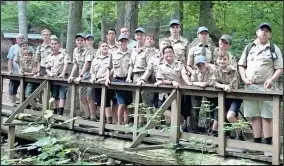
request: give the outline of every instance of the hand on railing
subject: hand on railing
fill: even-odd
[[[90,81],[90,83],[94,84],[96,81],[96,79],[95,78],[91,78]]]
[[[160,80],[154,83],[155,86],[158,86],[164,83]]]
[[[243,80],[243,81],[245,85],[251,85],[253,83],[252,80],[250,80],[246,78],[244,79]]]
[[[271,79],[269,79],[265,81],[264,86],[264,87],[268,89],[272,88],[273,84],[273,80]]]
[[[106,79],[105,84],[105,86],[109,87],[110,83],[111,83],[109,79]]]
[[[201,88],[206,88],[207,84],[206,82],[200,82],[199,85]]]
[[[32,77],[36,77],[35,78],[40,76],[40,73],[39,72]]]
[[[79,84],[81,80],[81,77],[76,77],[78,78],[74,79],[74,82],[77,84]]]
[[[132,83],[131,77],[130,79],[128,76],[125,82],[130,83]]]
[[[75,78],[70,76],[68,79],[68,83],[71,83],[73,80]]]
[[[139,86],[143,85],[141,84],[146,82],[144,80],[138,80],[137,83],[138,87]]]
[[[173,81],[171,82],[174,87],[177,88],[180,86],[180,83],[176,82],[177,81]]]
[[[223,87],[224,91],[229,92],[231,92],[232,88],[232,86],[230,85],[224,85],[224,89]]]
[[[62,73],[57,77],[60,78],[64,78],[65,74],[63,73]]]

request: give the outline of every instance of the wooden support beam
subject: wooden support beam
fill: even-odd
[[[136,88],[135,95],[135,101],[134,116],[134,126],[133,126],[135,130],[136,131],[133,131],[133,139],[134,141],[137,136],[137,132],[136,130],[138,130],[139,112],[139,108],[140,98],[140,88]]]
[[[4,126],[19,126],[28,125],[34,122],[21,122],[15,123],[16,122],[12,123],[3,123]],[[35,122],[37,124],[45,124],[45,122]]]
[[[25,92],[24,81],[24,77],[21,77],[20,82],[20,103],[23,103],[25,99]]]
[[[75,99],[76,101],[76,84],[72,83],[71,86],[71,91],[70,102],[71,100],[70,105],[70,119],[74,118],[75,116],[75,112],[76,104]],[[69,129],[73,129],[74,125],[74,120],[70,122],[69,125]]]
[[[218,92],[218,154],[222,156],[225,156],[226,142],[225,136],[225,132],[223,131],[225,118],[225,96],[224,92]]]
[[[43,98],[42,100],[43,104],[43,109],[44,111],[48,109],[49,105],[50,93],[50,83],[47,79],[46,81],[46,85],[44,89]]]
[[[166,148],[166,145],[152,145],[148,146],[144,146],[135,148],[124,148],[125,151],[131,151],[135,152],[140,151],[149,150],[162,149]]]
[[[180,131],[180,115],[181,109],[180,111],[181,99],[181,95],[180,90],[176,90],[176,97],[173,101],[171,107],[171,121],[170,136],[170,140],[172,144],[177,144],[179,143]],[[174,89],[173,91],[175,91]]]
[[[15,126],[9,126],[8,129],[8,149],[14,149],[15,139]],[[8,153],[8,158],[10,159],[14,159],[14,150],[9,150]]]
[[[100,120],[99,124],[100,124],[99,130],[99,134],[102,135],[104,134],[105,124],[105,114],[106,102],[106,98],[107,92],[106,94],[107,88],[104,86],[103,85],[101,92],[101,99],[100,114]]]
[[[17,114],[23,112],[26,107],[31,101],[32,100],[34,100],[35,96],[36,98],[39,93],[40,95],[40,93],[44,88],[46,85],[46,81],[42,83],[28,98],[22,103],[21,104],[13,113],[4,123],[11,123],[14,119]]]
[[[281,150],[280,145],[280,97],[278,96],[273,96],[273,108],[272,112],[273,116],[272,120],[273,126],[273,141],[272,148],[272,164],[275,165],[279,165],[280,163],[280,154]]]
[[[144,130],[147,130],[153,128],[155,125],[155,119],[157,116],[158,115],[165,111],[170,106],[172,102],[176,97],[177,92],[175,89],[169,96],[166,100],[162,105],[156,112],[152,117],[148,123],[144,126]],[[144,132],[140,132],[136,139],[134,140],[130,146],[130,148],[136,148],[142,141],[146,136],[148,134]]]

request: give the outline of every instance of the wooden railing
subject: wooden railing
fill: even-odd
[[[102,88],[100,115],[100,121],[96,122],[80,119],[76,119],[70,122],[69,128],[73,130],[74,123],[96,127],[98,128],[100,136],[104,134],[105,129],[120,131],[127,131],[133,133],[133,141],[130,147],[125,149],[131,150],[136,148],[143,140],[146,135],[144,132],[137,133],[137,131],[132,131],[125,126],[110,124],[105,124],[105,104],[106,90],[109,89],[135,91],[134,102],[135,107],[134,112],[134,128],[138,128],[138,122],[139,112],[138,108],[140,97],[140,91],[161,92],[170,93],[170,95],[158,110],[148,122],[145,127],[145,129],[152,129],[146,134],[162,136],[165,136],[170,138],[171,143],[175,144],[179,143],[180,138],[186,139],[190,137],[203,138],[210,140],[218,145],[218,154],[222,156],[226,156],[226,147],[240,148],[266,152],[272,152],[272,164],[280,164],[280,158],[281,146],[280,137],[280,105],[283,93],[279,91],[256,91],[240,89],[227,93],[217,89],[208,87],[204,89],[192,86],[181,86],[180,88],[176,89],[171,86],[167,86],[163,85],[158,87],[152,84],[144,84],[141,86],[131,83],[120,83],[112,82],[110,87],[106,87],[103,83],[98,83],[92,84],[87,81],[83,81],[79,84],[72,83],[68,84],[67,79],[63,79],[47,77],[38,77],[36,78],[27,76],[9,75],[6,73],[1,73],[1,87],[3,90],[3,79],[20,80],[21,104],[16,110],[3,124],[9,125],[9,138],[12,139],[10,142],[10,147],[13,147],[13,139],[15,132],[15,125],[11,125],[14,119],[16,114],[23,112],[28,103],[38,95],[42,91],[44,91],[43,106],[43,110],[47,110],[51,84],[62,85],[68,85],[71,89],[70,116],[62,116],[54,115],[55,118],[62,120],[67,120],[75,117],[75,112],[76,104],[75,100],[77,87],[80,86],[98,88]],[[226,138],[225,133],[221,130],[224,126],[225,116],[225,98],[230,98],[241,99],[273,101],[273,145],[261,144],[245,141],[240,141]],[[218,113],[219,119],[218,123],[219,127],[218,137],[189,133],[184,132],[180,133],[179,126],[179,119],[181,100],[181,95],[188,95],[212,97],[218,97]],[[159,130],[153,129],[155,126],[153,119],[160,113],[168,108],[170,105],[172,109],[170,132],[166,132],[164,133]],[[39,87],[25,100],[23,99],[24,89],[24,81],[41,83]],[[155,149],[154,146],[145,149]]]

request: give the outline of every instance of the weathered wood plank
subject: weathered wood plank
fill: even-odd
[[[279,165],[280,163],[280,149],[281,151],[280,144],[280,97],[278,96],[273,96],[273,108],[272,112],[273,116],[272,120],[273,128],[273,134],[272,154],[272,164],[275,165]]]
[[[23,103],[25,99],[25,91],[24,82],[24,78],[21,78],[20,81],[20,87],[19,85],[20,93],[20,103]]]
[[[140,97],[140,88],[136,88],[135,95],[135,101],[134,116],[134,124],[133,128],[138,130],[139,113],[139,109]],[[134,141],[137,136],[137,131],[133,131],[133,139]]]
[[[179,90],[176,90],[176,97],[173,101],[171,107],[171,122],[170,135],[170,139],[171,143],[176,144],[180,143],[179,142],[180,128],[180,107],[181,95]],[[173,91],[174,93],[174,90]]]
[[[225,114],[225,97],[224,92],[219,92],[218,95],[218,154],[222,156],[225,156],[226,142],[225,137],[225,133],[222,129],[224,128]]]
[[[71,97],[70,101],[74,101],[70,103],[70,119],[74,118],[75,116],[75,112],[76,104],[75,99],[76,101],[76,91],[77,87],[76,89],[76,84],[73,83],[71,86],[71,94],[70,98]],[[74,125],[74,121],[71,121],[69,124],[69,129],[73,129]]]
[[[44,88],[46,84],[46,82],[42,83],[27,99],[22,103],[21,104],[16,110],[7,120],[7,121],[4,122],[7,123],[11,123],[14,119],[16,115],[17,114],[23,112],[26,107],[30,102],[32,100],[36,97],[37,97],[38,93],[39,95],[40,93]]]
[[[154,120],[156,117],[158,115],[169,107],[174,99],[176,98],[177,91],[175,91],[177,90],[173,91],[162,105],[156,112],[152,117],[149,122],[148,122],[144,128],[146,130],[153,128],[155,124]],[[130,148],[134,148],[136,147],[142,142],[143,138],[145,138],[147,134],[148,133],[141,132],[137,137],[132,143],[130,147]]]
[[[106,89],[107,91],[106,87],[102,87],[101,94],[101,99],[100,114],[100,120],[99,125],[100,123],[99,130],[99,134],[102,135],[104,134],[105,124],[105,117],[106,101]]]
[[[272,146],[270,145],[257,143],[244,141],[230,139],[226,139],[227,141],[228,148],[229,147],[240,148],[245,149],[257,151],[270,152],[272,152]]]
[[[8,129],[8,149],[14,149],[15,139],[15,126],[9,126]],[[13,159],[14,158],[14,154],[15,154],[13,150],[9,150],[8,153],[8,157],[9,159]]]
[[[50,95],[50,82],[48,81],[46,81],[46,84],[44,89],[43,98],[43,102],[42,100],[43,104],[43,110],[47,110],[48,108],[48,106],[50,97],[49,93]]]
[[[135,151],[133,152],[140,151],[148,150],[161,149],[166,148],[165,145],[151,145],[149,146],[140,146],[136,148],[124,148],[124,150],[129,151]]]

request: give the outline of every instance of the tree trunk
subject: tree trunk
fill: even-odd
[[[131,34],[133,34],[135,29],[137,28],[138,24],[138,1],[126,1],[125,10],[125,25],[129,30]]]
[[[200,12],[199,25],[201,26],[205,26],[209,29],[210,35],[214,43],[217,43],[222,34],[222,33],[218,27],[217,26],[215,21],[213,17],[212,10],[213,5],[212,1],[200,1]]]
[[[81,25],[83,1],[70,1],[69,4],[69,12],[68,21],[67,36],[67,40],[66,47],[68,52],[72,58],[73,60],[73,56],[72,54],[75,47],[75,38],[76,34],[80,32],[81,28]]]
[[[18,15],[19,29],[19,33],[22,33],[27,41],[28,38],[28,32],[27,28],[28,30],[27,21],[26,6],[26,1],[18,1]]]
[[[124,25],[125,27],[125,8],[126,2],[124,1],[117,1],[117,23],[116,30],[118,35],[120,34],[120,30]]]
[[[179,20],[181,24],[180,23],[181,30],[180,34],[183,35],[183,9],[184,11],[183,1],[179,1],[179,11],[178,9],[179,15]]]
[[[107,30],[106,21],[106,16],[102,16],[101,23],[101,40],[106,40],[106,28]]]

